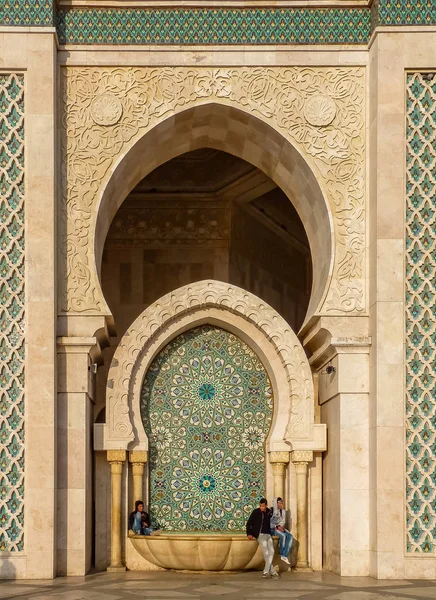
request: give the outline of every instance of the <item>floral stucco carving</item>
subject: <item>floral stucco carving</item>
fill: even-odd
[[[63,218],[66,279],[65,289],[61,295],[62,312],[97,313],[104,310],[105,305],[95,273],[92,238],[95,230],[98,201],[114,167],[140,137],[167,118],[181,111],[206,102],[218,102],[250,113],[268,124],[294,145],[307,161],[318,180],[328,200],[334,221],[336,247],[333,274],[321,312],[329,314],[356,314],[365,310],[365,198],[364,69],[359,67],[302,68],[260,68],[256,67],[222,68],[163,67],[159,68],[113,67],[65,67],[63,71],[64,130],[63,139]]]
[[[276,311],[251,293],[234,286],[214,280],[205,280],[178,289],[164,296],[149,307],[137,318],[122,338],[115,352],[108,375],[107,398],[107,441],[125,448],[134,438],[132,415],[134,373],[147,347],[165,326],[174,319],[179,320],[184,313],[194,314],[198,308],[217,307],[238,315],[261,331],[274,348],[285,370],[288,384],[289,420],[285,435],[286,441],[311,440],[313,435],[314,411],[314,392],[311,371],[305,352],[292,329]]]

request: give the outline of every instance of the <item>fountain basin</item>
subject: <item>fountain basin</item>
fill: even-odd
[[[263,567],[263,557],[262,552],[256,540],[250,540],[243,534],[214,534],[191,532],[193,533],[167,533],[156,536],[129,535],[133,546],[140,555],[152,564],[162,568],[178,570],[203,571],[233,571],[259,569]],[[276,547],[277,540],[273,539]]]

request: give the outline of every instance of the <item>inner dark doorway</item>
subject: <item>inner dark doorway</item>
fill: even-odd
[[[278,311],[297,332],[303,322],[308,306],[312,281],[312,267],[308,240],[301,221],[290,200],[265,174],[245,161],[218,150],[204,148],[181,155],[166,163],[148,175],[133,189],[116,214],[107,236],[103,257],[102,272],[103,290],[115,320],[118,336],[122,335],[133,321],[146,307],[171,290],[193,282],[209,278],[230,282],[255,294]]]

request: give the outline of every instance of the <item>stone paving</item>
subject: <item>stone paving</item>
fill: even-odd
[[[302,598],[306,600],[406,600],[436,598],[436,581],[386,580],[376,580],[369,578],[342,578],[329,573],[305,573],[289,572],[283,573],[280,580],[263,580],[258,572],[204,574],[167,572],[128,572],[121,574],[98,573],[78,578],[58,578],[52,581],[0,581],[0,599],[5,600],[135,600],[139,598],[150,600],[216,600],[223,597],[225,600],[266,599],[276,600]]]

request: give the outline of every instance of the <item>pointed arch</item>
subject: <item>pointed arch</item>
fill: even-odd
[[[182,287],[166,295],[144,310],[127,331],[119,343],[110,367],[107,388],[107,422],[105,426],[105,449],[147,448],[147,442],[139,410],[140,392],[145,374],[154,357],[168,342],[181,333],[202,323],[209,323],[223,327],[237,335],[253,349],[264,364],[272,383],[275,399],[274,416],[269,448],[294,450],[301,449],[324,450],[325,426],[314,424],[314,392],[310,366],[304,351],[296,335],[280,315],[271,307],[254,295],[238,287],[214,280],[206,280]],[[322,428],[324,434],[314,430]]]
[[[184,153],[206,147],[224,151],[245,160],[261,170],[275,182],[289,198],[300,216],[309,241],[313,266],[313,278],[312,291],[305,322],[320,309],[326,294],[333,269],[334,227],[329,205],[309,164],[295,146],[267,122],[243,109],[227,105],[210,102],[185,109],[169,117],[163,119],[130,146],[114,166],[98,203],[93,240],[96,270],[99,275],[104,242],[111,222],[121,204],[133,188],[149,173],[166,162]]]

